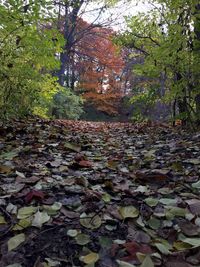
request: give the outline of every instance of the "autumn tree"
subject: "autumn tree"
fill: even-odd
[[[57,73],[59,78],[59,82],[61,86],[65,85],[67,87],[74,88],[75,81],[74,72],[74,63],[76,56],[76,52],[75,48],[78,43],[86,36],[91,36],[91,30],[96,28],[107,27],[112,22],[102,19],[104,11],[109,7],[108,4],[109,1],[80,0],[66,1],[59,0],[54,2],[58,9],[57,27],[64,37],[65,42],[64,44],[62,53],[60,53],[60,60],[61,64],[60,69]],[[80,25],[84,14],[91,14],[95,13],[93,22]],[[92,3],[94,3],[94,7],[92,7]]]
[[[84,37],[77,47],[78,50],[82,56],[77,62],[77,66],[79,70],[79,77],[78,88],[82,93],[83,97],[90,103],[94,105],[97,109],[105,112],[109,114],[117,114],[121,97],[123,96],[123,87],[122,89],[123,82],[122,71],[123,73],[124,63],[123,59],[117,46],[112,43],[112,39],[113,31],[110,29],[101,28],[103,29],[93,29],[91,34],[89,38]]]

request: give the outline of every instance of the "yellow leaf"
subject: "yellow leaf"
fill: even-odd
[[[86,264],[92,264],[98,261],[99,259],[99,255],[96,253],[92,252],[88,254],[88,255],[80,257],[80,260],[84,262]]]

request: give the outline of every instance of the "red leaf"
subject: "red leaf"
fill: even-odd
[[[33,190],[31,191],[26,195],[25,200],[26,203],[30,203],[33,199],[35,199],[39,201],[42,201],[44,199],[45,195],[42,191],[39,191]]]
[[[151,248],[147,245],[143,244],[145,245],[140,245],[137,243],[133,241],[132,242],[128,242],[122,245],[126,248],[127,251],[130,255],[127,256],[122,258],[121,260],[126,261],[138,260],[136,254],[139,252],[146,255],[147,254],[151,254],[152,252]]]
[[[118,244],[112,244],[111,251],[111,256],[114,257],[115,257],[120,247]]]

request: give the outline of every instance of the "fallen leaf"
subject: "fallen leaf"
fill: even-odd
[[[151,246],[149,246],[145,244],[140,244],[134,241],[130,242],[126,242],[123,246],[127,251],[129,254],[130,255],[121,258],[120,260],[126,261],[128,262],[133,260],[137,260],[138,259],[137,257],[137,253],[139,252],[145,254],[150,254],[152,251],[150,247]]]
[[[65,143],[64,147],[75,152],[80,152],[81,151],[81,147],[75,144],[69,143]]]
[[[160,241],[155,241],[154,244],[155,246],[162,254],[167,255],[171,254],[171,251],[169,251],[173,248],[172,247],[167,240],[158,240]]]
[[[182,223],[182,220],[179,224],[179,226],[181,230],[185,235],[190,236],[195,236],[199,235],[200,231],[200,227],[192,223],[187,221],[183,221]]]
[[[22,230],[30,226],[31,226],[32,222],[32,218],[31,217],[27,217],[29,218],[22,219],[18,221],[18,222],[13,228],[14,231]]]
[[[62,207],[62,203],[58,202],[55,202],[54,204],[50,206],[46,205],[43,205],[43,209],[47,212],[47,214],[51,216],[56,215],[61,208]]]
[[[118,265],[118,267],[137,267],[135,265],[131,264],[128,263],[123,261],[117,260],[116,261]]]
[[[159,201],[158,199],[154,198],[146,198],[145,201],[145,203],[151,207],[153,207],[157,206],[157,205]]]
[[[186,237],[182,234],[179,235],[179,240],[181,240],[181,241],[190,245],[194,248],[200,247],[200,238],[190,238]]]
[[[26,203],[29,203],[34,199],[38,201],[42,201],[44,199],[45,195],[42,191],[39,191],[33,190],[27,194],[25,198]]]
[[[176,199],[166,198],[162,198],[158,200],[160,201],[159,202],[164,205],[172,206],[177,204],[177,200]]]
[[[151,217],[150,220],[147,221],[148,224],[150,228],[151,228],[154,230],[160,229],[158,228],[162,225],[161,224],[160,220],[154,217]]]
[[[43,212],[37,211],[38,212],[34,214],[34,217],[32,222],[32,226],[34,226],[40,228],[42,227],[44,223],[48,222],[50,220],[50,216],[48,215],[46,211],[41,211]]]
[[[75,238],[76,242],[78,245],[82,245],[83,246],[87,244],[91,241],[89,235],[83,234],[85,233],[79,233]]]
[[[90,253],[85,256],[81,256],[80,259],[80,260],[86,264],[92,264],[96,263],[99,259],[99,254],[92,252]]]
[[[20,219],[24,219],[29,217],[35,213],[38,209],[38,207],[30,206],[28,207],[24,207],[19,209],[17,214],[17,218]]]
[[[189,208],[192,214],[194,214],[198,216],[200,216],[200,200],[198,199],[192,199],[190,200],[186,200],[186,202],[189,206]]]
[[[92,162],[91,162],[87,160],[82,160],[77,163],[79,166],[80,167],[87,168],[91,168],[93,166]]]
[[[95,213],[86,214],[84,212],[80,217],[80,221],[81,225],[85,227],[86,228],[92,229],[96,229],[100,227],[102,223],[101,218],[98,214],[97,216]]]
[[[159,183],[163,182],[162,183],[168,180],[169,180],[169,176],[165,174],[161,173],[145,173],[137,171],[135,174],[137,179],[139,179],[139,180],[151,183]]]
[[[71,229],[67,231],[67,235],[71,237],[76,237],[78,235],[78,231],[75,229]]]
[[[14,250],[16,248],[22,243],[25,241],[25,236],[22,232],[21,234],[16,235],[13,237],[9,239],[7,245],[8,243],[8,251]]]
[[[0,224],[6,224],[6,221],[4,217],[0,215]]]
[[[140,267],[154,267],[155,266],[150,256],[148,255],[147,255],[142,263]]]
[[[192,187],[196,189],[200,189],[200,181],[197,182],[192,184]]]
[[[5,165],[0,165],[0,173],[5,174],[10,174],[12,171],[13,167]]]
[[[131,206],[127,206],[125,207],[119,207],[119,212],[123,219],[130,218],[134,218],[138,217],[139,213],[139,212],[135,207]]]

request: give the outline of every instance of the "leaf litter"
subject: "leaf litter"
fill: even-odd
[[[118,267],[137,266],[141,267],[200,266],[200,197],[199,193],[200,183],[200,135],[173,128],[163,124],[147,124],[78,122],[61,120],[51,121],[33,119],[26,122],[18,121],[13,121],[12,126],[6,125],[0,125],[3,134],[9,129],[8,134],[0,135],[0,238],[1,254],[0,267],[13,266],[22,266],[45,267],[57,266]]]

